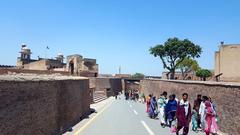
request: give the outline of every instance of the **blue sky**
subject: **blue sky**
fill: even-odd
[[[189,39],[203,48],[203,52],[198,61],[201,67],[212,69],[214,68],[214,53],[218,48],[220,41],[224,41],[228,44],[235,43],[240,43],[240,12],[239,8],[240,4],[239,0],[172,0],[75,0],[0,0],[0,43],[1,48],[0,59],[0,64],[11,65],[15,65],[21,43],[26,43],[33,53],[32,57],[37,59],[37,56],[45,57],[46,46],[51,47],[46,56],[51,58],[56,56],[60,52],[65,55],[76,54],[80,54],[85,57],[96,58],[99,65],[100,73],[117,73],[120,65],[123,73],[131,73],[140,72],[149,75],[159,75],[164,70],[160,59],[150,55],[148,50],[151,46],[164,43],[170,37],[188,38]]]

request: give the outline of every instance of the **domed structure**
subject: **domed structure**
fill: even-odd
[[[31,54],[32,54],[30,49],[28,47],[27,49],[27,45],[23,43],[22,46],[20,54],[21,52],[21,59],[24,60],[30,60],[31,58]]]
[[[24,64],[27,64],[31,62],[31,55],[32,53],[30,49],[26,47],[28,46],[24,43],[22,43],[21,47],[21,51],[19,52],[21,55],[22,56],[18,57],[17,64],[18,67],[23,67]]]

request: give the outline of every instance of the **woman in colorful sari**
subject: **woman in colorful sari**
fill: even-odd
[[[165,90],[160,96],[157,102],[158,102],[159,109],[160,115],[159,117],[161,126],[164,127],[165,127],[166,122],[165,119],[165,113],[164,112],[166,111],[164,111],[167,101],[167,93]]]
[[[158,108],[157,104],[156,97],[152,97],[150,105],[149,114],[150,118],[151,118],[155,119],[158,115]]]
[[[172,94],[171,96],[170,94],[168,102],[165,107],[166,122],[166,125],[170,127],[172,126],[172,120],[173,122],[176,115],[177,106],[177,102],[174,98]]]
[[[146,113],[149,113],[150,103],[152,96],[151,94],[147,97],[146,102]]]
[[[205,101],[205,108],[206,106],[205,113],[206,113],[205,118],[205,123],[206,121],[205,126],[205,133],[206,135],[210,135],[210,133],[216,134],[218,129],[218,127],[216,123],[216,119],[215,117],[216,115],[214,110],[210,101]]]

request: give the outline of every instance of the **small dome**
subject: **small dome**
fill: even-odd
[[[63,54],[62,53],[58,53],[57,56],[63,56]]]
[[[29,48],[28,47],[24,47],[21,49],[25,50],[29,50]]]

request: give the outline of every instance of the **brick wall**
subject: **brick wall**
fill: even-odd
[[[178,99],[180,99],[182,93],[187,92],[189,95],[189,99],[191,103],[192,104],[198,93],[199,94],[206,95],[206,96],[210,96],[215,103],[217,107],[217,112],[220,117],[220,121],[219,125],[221,131],[228,133],[231,135],[239,135],[240,133],[240,116],[239,118],[240,110],[240,84],[234,83],[226,83],[208,82],[204,82],[182,81],[177,81],[157,80],[142,80],[140,83],[141,90],[146,94],[144,95],[153,94],[158,97],[163,91],[167,91],[169,94],[173,94],[173,93],[177,95]]]
[[[140,86],[139,84],[129,83],[125,83],[125,90],[139,90]]]
[[[91,99],[89,95],[89,83],[88,79],[82,79],[80,80],[63,80],[41,81],[0,81],[0,131],[1,135],[49,135],[58,134],[74,124],[79,121],[84,114],[89,112],[90,108]]]
[[[124,90],[130,91],[128,90],[134,90],[134,91],[138,90],[141,94],[140,87],[140,80],[142,79],[135,79],[129,78],[125,78],[124,80],[123,78],[124,84],[123,83]]]
[[[104,91],[107,96],[110,97],[108,96],[113,96],[116,90],[117,91],[119,92],[122,91],[122,82],[121,78],[95,78],[95,80],[93,82],[95,81],[95,91]],[[94,85],[93,83],[92,85]]]

